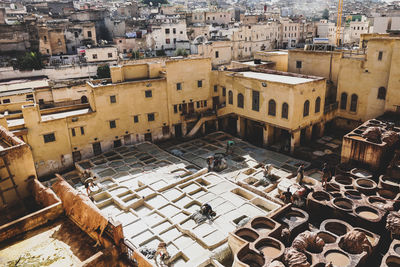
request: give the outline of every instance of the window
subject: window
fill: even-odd
[[[168,28],[165,29],[165,34],[169,34],[170,33],[170,29]]]
[[[358,97],[356,94],[354,94],[351,96],[350,111],[355,112],[357,111],[357,107]]]
[[[111,95],[110,98],[110,103],[116,103],[116,96],[115,95]]]
[[[155,120],[155,116],[154,113],[149,113],[148,115],[148,119],[149,123],[150,121],[154,121]]]
[[[109,125],[111,129],[116,128],[116,121],[114,120],[110,121],[109,120]]]
[[[176,28],[173,28],[173,34],[176,34]]]
[[[216,85],[214,85],[214,92],[218,92],[218,86]]]
[[[108,58],[112,58],[112,53],[108,53]]]
[[[259,94],[261,94],[257,91],[252,91],[252,110],[257,111],[259,111]]]
[[[29,94],[27,95],[26,96],[26,100],[29,101],[34,99],[33,96],[33,94]]]
[[[244,98],[243,94],[239,93],[237,97],[237,105],[239,108],[243,108],[244,106]]]
[[[315,113],[319,113],[320,112],[321,98],[319,97],[318,96],[315,102]]]
[[[207,107],[207,100],[204,100],[204,107]]]
[[[228,103],[232,105],[233,103],[233,92],[230,90],[228,93]]]
[[[288,119],[288,111],[289,107],[287,103],[283,103],[282,106],[282,113],[281,117],[284,118]]]
[[[224,86],[222,89],[222,94],[225,98],[226,94],[226,89]]]
[[[196,107],[199,108],[200,108],[200,101],[197,101],[196,103]]]
[[[55,134],[54,133],[51,133],[43,135],[44,141],[44,143],[47,143],[56,141],[55,136]]]
[[[47,36],[42,37],[44,38],[44,42],[47,42]]]
[[[176,105],[173,106],[174,112],[175,113],[179,112],[178,111],[178,106]]]
[[[84,135],[85,134],[84,127],[80,127],[81,135]]]
[[[182,84],[181,83],[177,83],[176,86],[177,91],[178,90],[182,90]]]
[[[219,58],[219,51],[216,51],[215,54],[215,58]]]
[[[177,40],[176,38],[173,38],[173,43],[176,44]]]
[[[275,116],[276,114],[276,103],[272,98],[270,101],[269,99],[268,108],[268,115]]]
[[[78,32],[74,32],[75,39],[76,37],[77,39],[79,35]]]
[[[92,54],[92,59],[97,59],[97,54]]]
[[[72,128],[71,131],[71,133],[73,137],[76,136],[76,133],[74,128]]]
[[[380,87],[378,90],[378,94],[377,98],[380,99],[385,100],[386,96],[386,88],[384,87]]]
[[[170,44],[170,39],[168,37],[166,40],[166,44]]]
[[[197,84],[199,89],[200,88],[202,87],[202,80],[198,80]]]
[[[302,69],[302,61],[296,61],[296,68],[300,69],[301,67]]]
[[[347,93],[342,93],[341,96],[340,105],[340,109],[345,110],[347,109]]]
[[[303,113],[303,117],[305,117],[309,115],[309,110],[310,104],[309,100],[306,100],[304,103]]]
[[[3,101],[4,105],[6,103],[10,103],[10,99],[4,99]]]
[[[90,31],[88,31],[87,34],[90,39],[92,36],[92,32]]]
[[[135,115],[134,118],[134,123],[138,123],[139,121],[138,115]]]
[[[147,98],[151,98],[152,96],[152,90],[146,90],[145,93],[145,97]]]
[[[114,140],[114,148],[116,148],[122,146],[122,144],[121,139],[117,139],[119,140]]]
[[[383,57],[383,51],[379,51],[378,56],[378,61],[381,61]]]

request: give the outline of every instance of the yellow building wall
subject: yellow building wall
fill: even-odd
[[[400,71],[400,41],[394,42],[392,47],[393,49],[390,65],[389,81],[388,82],[386,99],[385,104],[385,111],[395,111],[400,112],[400,87],[399,83]]]
[[[275,62],[275,66],[272,69],[279,71],[287,72],[288,70],[288,54],[281,54],[274,52],[270,52],[272,53],[260,51],[255,53],[255,59],[260,59],[263,61],[270,61]]]

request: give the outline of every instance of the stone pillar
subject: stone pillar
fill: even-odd
[[[219,122],[217,118],[215,121],[216,130],[218,131],[219,129]],[[226,129],[226,128],[225,127],[225,129]]]
[[[204,122],[201,127],[201,131],[204,136],[206,132],[206,123]]]
[[[237,121],[237,133],[239,137],[243,138],[241,131],[241,122],[242,120],[240,116],[238,116]]]
[[[301,131],[295,131],[297,132],[292,132],[291,135],[291,142],[290,146],[291,144],[290,152],[293,153],[294,153],[295,146],[296,147],[300,145],[300,141]]]
[[[319,125],[319,137],[325,136],[324,135],[325,128],[325,124],[324,122],[320,122]]]
[[[187,133],[187,123],[185,122],[183,123],[182,124],[182,134],[184,137]]]
[[[264,129],[263,134],[263,144],[264,146],[272,144],[273,140],[274,128],[273,126],[267,124]]]
[[[305,136],[307,141],[309,141],[307,142],[311,141],[312,135],[312,131],[313,127],[312,126],[308,126],[307,128],[306,126],[306,136]]]

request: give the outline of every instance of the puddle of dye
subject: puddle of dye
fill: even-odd
[[[279,256],[279,255],[281,251],[281,250],[272,246],[265,246],[260,249],[260,251],[262,251],[264,255],[269,257],[270,258],[274,258],[278,256]]]
[[[360,216],[366,219],[373,220],[378,219],[379,217],[376,213],[369,211],[362,211],[358,213]]]
[[[333,265],[341,267],[348,266],[350,262],[349,258],[344,254],[339,252],[330,252],[326,255],[326,259],[328,263],[332,262]]]

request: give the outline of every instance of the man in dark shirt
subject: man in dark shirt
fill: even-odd
[[[301,186],[302,182],[302,181],[304,177],[304,164],[301,164],[298,169],[297,172],[298,182]]]

